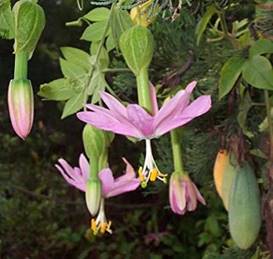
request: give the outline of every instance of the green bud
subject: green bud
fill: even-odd
[[[89,158],[92,162],[93,163],[98,160],[99,160],[101,156],[105,156],[106,153],[107,155],[107,150],[111,143],[114,137],[114,134],[96,128],[89,125],[86,125],[83,131],[83,141],[85,152]]]
[[[13,10],[15,18],[15,39],[14,52],[16,53],[22,51],[28,52],[31,56],[36,46],[45,25],[45,15],[42,7],[33,1],[27,0],[20,0],[14,5]]]
[[[120,48],[126,62],[129,67],[136,76],[139,75],[140,71],[144,69],[147,69],[151,62],[153,54],[154,46],[154,41],[152,33],[147,28],[137,25],[132,27],[126,31],[121,35],[120,42]]]
[[[96,179],[88,180],[86,187],[85,198],[87,207],[92,216],[96,215],[99,209],[99,207],[101,199],[101,183],[99,179],[98,178]]]

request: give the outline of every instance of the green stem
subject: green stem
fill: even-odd
[[[174,169],[175,172],[179,172],[183,174],[184,174],[183,164],[182,159],[182,151],[180,141],[180,136],[178,130],[180,129],[175,129],[171,131],[171,142],[173,155]]]
[[[28,69],[28,53],[23,51],[15,54],[15,62],[14,75],[14,79],[27,79]]]
[[[238,45],[235,38],[229,33],[228,28],[226,21],[224,10],[218,12],[222,29],[224,33],[225,38],[231,42],[232,46],[236,49],[238,48]]]
[[[270,100],[268,91],[266,89],[264,92],[265,97],[266,109],[267,113],[267,117],[269,128],[270,144],[270,148],[269,155],[270,165],[273,165],[273,123],[271,115],[271,110],[272,108]]]
[[[136,76],[137,85],[138,103],[149,112],[152,113],[153,111],[152,101],[150,93],[149,79],[148,74],[148,70],[149,69],[145,68],[140,71],[139,75]]]
[[[87,83],[86,83],[84,91],[84,110],[86,110],[86,107],[85,107],[88,100],[88,88],[91,82],[93,75],[94,72],[98,62],[103,46],[110,24],[110,22],[114,8],[115,4],[115,2],[114,2],[111,7],[111,8],[107,22],[105,26],[103,34],[95,56],[94,63],[93,63],[89,72]]]

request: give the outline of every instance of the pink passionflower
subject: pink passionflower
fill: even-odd
[[[137,178],[133,168],[127,160],[124,157],[123,160],[126,165],[125,173],[121,176],[114,179],[113,174],[110,168],[105,168],[100,171],[98,175],[102,185],[102,188],[99,212],[96,218],[91,220],[91,229],[95,235],[99,230],[101,234],[107,231],[107,232],[111,233],[111,221],[107,222],[105,214],[104,203],[104,199],[119,195],[123,193],[132,191],[138,188],[140,184],[140,180]],[[79,160],[79,167],[72,167],[63,159],[59,159],[57,164],[55,166],[60,172],[64,178],[69,184],[82,191],[87,193],[87,186],[89,179],[89,165],[88,161],[85,156],[81,153]],[[87,203],[87,207],[90,208],[90,207]],[[92,215],[94,213],[90,212]]]
[[[159,111],[156,98],[152,97],[155,114],[151,115],[139,105],[135,104],[130,104],[126,107],[114,97],[105,92],[101,92],[101,98],[108,108],[90,104],[86,106],[90,111],[86,111],[77,113],[79,119],[98,128],[116,133],[141,139],[151,139],[162,135],[172,130],[185,124],[195,118],[207,112],[211,106],[211,98],[207,95],[200,96],[197,99],[190,103],[190,96],[197,83],[195,80],[187,86],[185,90],[180,90],[175,96],[164,103]]]
[[[187,175],[183,175],[179,173],[173,173],[170,179],[169,190],[169,199],[172,211],[178,214],[183,215],[188,211],[194,211],[197,207],[197,203],[199,202],[205,205],[206,203],[204,199],[200,193],[195,185]]]
[[[140,178],[144,184],[141,186],[146,186],[147,182],[151,180],[159,179],[166,183],[166,176],[159,171],[152,154],[151,139],[158,137],[170,131],[187,123],[193,119],[207,112],[211,107],[211,97],[207,95],[200,96],[197,99],[190,103],[190,96],[197,83],[195,80],[187,86],[185,90],[180,90],[176,95],[165,102],[162,107],[158,110],[158,104],[156,98],[155,89],[151,86],[151,95],[153,111],[153,115],[149,113],[139,105],[135,104],[130,104],[126,107],[114,97],[105,92],[101,92],[101,97],[107,108],[91,104],[85,106],[91,111],[85,111],[77,113],[79,119],[97,128],[140,139],[145,139],[146,143],[146,154],[143,167],[140,168],[139,173]]]

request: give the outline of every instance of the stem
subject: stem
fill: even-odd
[[[108,68],[103,70],[102,71],[102,72],[107,73],[107,72],[111,73],[122,72],[131,72],[131,70],[127,68],[116,68],[110,69],[112,68]]]
[[[271,111],[272,107],[270,101],[269,94],[267,90],[265,90],[264,93],[265,97],[266,109],[267,113],[267,117],[269,129],[270,142],[269,159],[269,166],[273,165],[273,123],[271,115]]]
[[[235,38],[229,33],[227,24],[226,22],[224,10],[218,12],[222,29],[224,33],[225,38],[231,42],[232,46],[236,49],[238,48],[238,45]]]
[[[174,170],[176,172],[184,173],[182,158],[182,151],[179,139],[180,139],[178,131],[178,129],[175,129],[171,131],[171,142],[173,154]]]
[[[28,53],[23,51],[15,54],[15,62],[14,75],[14,79],[27,79],[28,67]]]
[[[110,21],[112,16],[115,4],[115,2],[114,2],[111,7],[111,8],[107,22],[104,29],[103,35],[97,50],[94,61],[94,64],[92,64],[88,77],[87,83],[86,83],[84,91],[84,110],[86,110],[86,106],[85,108],[88,98],[88,86],[90,85],[93,75],[94,72],[101,53],[106,36],[108,30],[110,25]]]
[[[151,113],[153,112],[151,97],[150,92],[149,79],[148,74],[148,70],[149,69],[145,68],[140,71],[139,75],[136,76],[137,86],[138,101],[141,106]]]

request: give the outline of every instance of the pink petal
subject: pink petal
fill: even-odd
[[[99,177],[100,181],[101,179],[102,185],[102,192],[104,197],[107,197],[107,195],[112,189],[114,185],[114,180],[112,172],[109,168],[106,168],[101,171],[100,170]]]
[[[79,112],[78,114],[77,112],[77,117],[81,120],[97,128],[123,135],[132,136],[132,137],[141,138],[142,134],[138,131],[138,129],[131,125],[130,122],[125,121],[121,122],[116,118],[111,115],[105,113],[95,112]]]
[[[206,205],[206,201],[205,200],[201,194],[198,189],[195,185],[196,184],[192,183],[193,185],[193,187],[195,190],[197,198],[198,201],[204,205]]]
[[[126,109],[122,104],[121,102],[120,102],[115,98],[109,94],[105,92],[102,92],[101,94],[101,98],[103,101],[111,111],[117,113],[115,114],[126,116]]]
[[[85,181],[87,181],[87,180],[89,177],[89,163],[85,156],[83,155],[85,154],[81,154],[79,159],[79,163],[82,175]]]
[[[211,107],[211,100],[210,96],[201,96],[195,100],[188,106],[184,109],[184,110],[180,115],[176,115],[172,117],[166,118],[156,129],[155,135],[158,136],[162,135],[170,131],[171,130],[184,125],[193,119],[207,112]]]
[[[191,181],[187,181],[186,186],[186,193],[187,205],[187,209],[188,211],[192,211],[196,209],[197,207],[197,198],[195,190]]]
[[[85,184],[84,184],[81,182],[79,182],[69,177],[66,173],[62,168],[62,167],[57,164],[55,166],[59,171],[67,182],[71,185],[84,192],[85,190]],[[73,170],[72,167],[71,169]]]
[[[182,215],[185,213],[186,205],[186,198],[185,187],[183,183],[181,184],[177,178],[176,176],[172,175],[171,177],[169,191],[169,198],[172,211],[175,213]]]
[[[128,181],[136,177],[136,175],[134,169],[130,163],[124,158],[122,158],[124,162],[126,165],[126,167],[125,174],[124,174],[121,176],[115,179],[115,182],[119,182]]]
[[[127,192],[135,190],[140,184],[140,180],[137,178],[135,178],[135,173],[133,172],[132,174],[131,170],[133,170],[130,164],[125,160],[128,164],[127,165],[127,169],[129,168],[125,175],[121,176],[114,180],[112,172],[110,169],[104,169],[99,173],[99,177],[102,183],[103,196],[106,198],[112,197]]]
[[[135,104],[130,104],[132,105],[128,105],[127,110],[128,118],[133,125],[140,130],[143,136],[141,137],[144,138],[149,137],[153,135],[153,129],[152,125],[153,121],[153,117],[149,114],[140,106]]]
[[[157,128],[161,127],[161,124],[165,122],[165,121],[173,118],[177,115],[183,112],[184,108],[185,109],[189,102],[191,93],[198,82],[194,81],[187,86],[185,90],[181,90],[172,98],[166,102],[165,103],[156,115],[155,118],[154,127]]]

